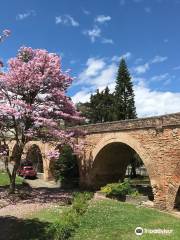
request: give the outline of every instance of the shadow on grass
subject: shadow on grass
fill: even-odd
[[[54,239],[47,233],[47,228],[50,224],[47,222],[41,222],[37,219],[19,219],[15,217],[10,216],[6,216],[4,217],[0,217],[0,240],[50,240]]]

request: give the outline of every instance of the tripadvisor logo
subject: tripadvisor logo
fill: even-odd
[[[135,234],[139,236],[141,236],[142,235],[144,231],[143,228],[139,227],[138,226],[135,230]]]
[[[135,232],[136,235],[139,236],[143,235],[144,234],[156,234],[169,235],[173,233],[173,229],[150,229],[144,228],[144,229],[141,227],[136,227]]]

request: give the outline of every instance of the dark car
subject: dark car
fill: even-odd
[[[26,178],[36,178],[37,174],[36,170],[32,167],[34,166],[24,166],[20,167],[20,168],[17,173],[18,173],[19,176]]]

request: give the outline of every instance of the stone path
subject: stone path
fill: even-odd
[[[54,188],[60,188],[60,183],[57,183],[53,181],[45,181],[42,179],[39,178],[34,180],[26,179],[23,181],[27,183],[33,188],[51,188],[49,189]]]
[[[37,179],[35,180],[25,180],[25,183],[29,183],[18,187],[18,191],[16,194],[10,195],[8,193],[8,189],[3,187],[0,187],[0,217],[7,216],[11,216],[21,218],[26,215],[32,212],[55,205],[65,205],[70,203],[72,198],[72,191],[64,191],[58,187],[60,186],[54,182],[45,182],[45,181],[41,179]]]
[[[45,204],[39,203],[28,203],[30,204],[22,203],[18,203],[16,204],[12,204],[0,209],[0,217],[5,216],[11,216],[19,218],[22,218],[29,214],[40,210],[44,208],[49,208],[54,205],[51,203],[43,203]]]

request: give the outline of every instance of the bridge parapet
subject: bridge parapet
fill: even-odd
[[[174,113],[176,114],[171,114],[154,117],[142,118],[126,120],[110,122],[101,123],[76,126],[76,129],[79,129],[87,132],[87,134],[97,133],[104,132],[123,131],[126,130],[145,129],[149,128],[162,129],[168,127],[179,127],[180,125],[180,113]]]

